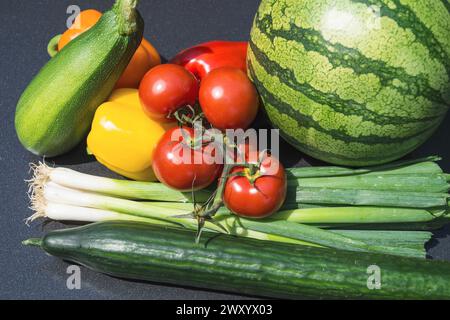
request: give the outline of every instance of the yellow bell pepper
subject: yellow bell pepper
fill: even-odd
[[[142,109],[139,98],[138,90],[134,89],[119,89],[114,91],[108,101],[101,105],[97,110],[92,124],[92,128],[87,140],[88,149],[96,158],[99,162],[111,170],[121,175],[134,180],[143,181],[155,181],[156,179],[152,169],[153,151],[163,134],[176,124],[159,123],[149,118]]]

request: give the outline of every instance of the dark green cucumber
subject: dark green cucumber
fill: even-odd
[[[299,246],[240,238],[225,235],[219,236],[205,233],[197,246],[194,241],[195,234],[189,231],[129,222],[103,222],[82,227],[51,232],[42,239],[33,239],[25,241],[25,245],[38,245],[51,255],[83,265],[99,272],[119,277],[241,293],[245,294],[278,298],[369,298],[392,299],[415,299],[450,298],[450,263],[446,262],[397,257],[377,254],[367,254]],[[373,265],[379,266],[381,273],[381,289],[368,290],[368,268]]]
[[[51,157],[63,154],[69,151],[84,139],[87,134],[97,107],[106,100],[140,44],[142,39],[144,23],[136,8],[137,0],[117,0],[115,5],[110,11],[106,12],[95,26],[72,41],[43,67],[26,89],[18,102],[15,121],[16,131],[19,139],[26,149],[38,155]]]

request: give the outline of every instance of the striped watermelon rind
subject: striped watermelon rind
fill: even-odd
[[[318,159],[341,165],[363,166],[384,163],[400,158],[415,149],[429,138],[443,120],[450,104],[450,6],[447,0],[428,1],[424,0],[338,0],[263,0],[256,16],[251,34],[248,62],[249,75],[259,90],[268,118],[286,140],[300,150]],[[368,23],[376,11],[381,15],[376,25]]]

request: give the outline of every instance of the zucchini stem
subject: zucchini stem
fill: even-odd
[[[117,16],[117,22],[119,27],[119,31],[121,35],[130,35],[137,31],[137,24],[138,14],[136,10],[136,7],[138,3],[138,0],[117,0],[115,4],[113,9]]]

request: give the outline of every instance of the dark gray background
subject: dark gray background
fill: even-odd
[[[49,59],[46,52],[47,42],[52,36],[65,31],[66,9],[70,4],[77,4],[83,9],[94,8],[104,11],[112,5],[113,1],[51,0],[0,1],[0,19],[1,23],[0,42],[0,116],[1,120],[0,167],[1,188],[0,197],[1,214],[0,221],[0,298],[15,299],[208,299],[242,299],[237,296],[120,280],[82,269],[82,290],[69,291],[66,287],[66,263],[47,256],[37,249],[21,247],[21,241],[32,236],[41,236],[43,228],[47,230],[61,226],[54,223],[45,227],[35,222],[30,229],[22,221],[32,213],[28,208],[27,187],[24,180],[29,178],[28,170],[30,162],[36,162],[40,160],[23,149],[16,138],[14,128],[14,110],[19,96],[30,80]],[[260,0],[142,0],[139,8],[146,22],[145,37],[151,41],[164,57],[170,58],[180,50],[201,42],[218,39],[231,40],[247,40],[253,16]],[[434,154],[440,155],[445,159],[440,163],[446,171],[450,173],[449,128],[450,120],[449,116],[432,139],[409,157],[417,157]],[[62,166],[67,166],[88,173],[111,176],[110,172],[85,155],[84,148],[81,146],[70,154],[50,161]],[[436,233],[436,240],[430,245],[429,252],[432,257],[450,260],[450,227]],[[297,152],[285,144],[282,149],[285,165],[320,164]]]

